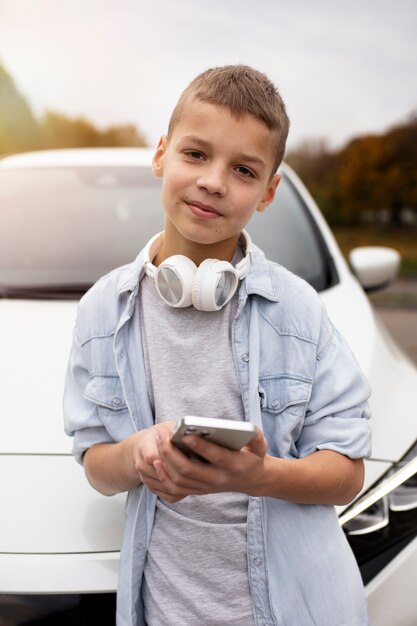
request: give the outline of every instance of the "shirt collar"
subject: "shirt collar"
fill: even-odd
[[[271,264],[266,258],[263,252],[255,245],[253,245],[252,254],[252,263],[249,271],[244,281],[244,288],[247,295],[254,294],[264,297],[269,300],[274,301],[279,301],[279,297],[277,285],[271,271]],[[144,252],[143,249],[132,264],[125,266],[125,271],[122,272],[117,283],[117,293],[120,296],[127,292],[132,292],[137,293],[139,284],[145,273],[144,258]]]
[[[271,263],[266,259],[265,255],[257,246],[253,245],[252,260],[252,264],[244,282],[244,287],[248,295],[253,294],[259,295],[269,300],[278,302],[280,298],[279,297],[278,288],[275,277],[273,276]]]
[[[132,292],[137,293],[139,284],[145,273],[144,256],[144,250],[142,250],[133,263],[132,263],[124,267],[125,271],[122,271],[117,282],[117,292],[119,297],[128,292]]]

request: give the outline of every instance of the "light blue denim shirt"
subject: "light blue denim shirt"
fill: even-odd
[[[310,286],[283,268],[266,260],[262,252],[254,246],[252,267],[240,286],[238,310],[232,329],[233,352],[246,418],[261,426],[269,443],[269,454],[286,458],[300,458],[320,449],[334,450],[353,458],[370,456],[370,439],[368,399],[370,390],[348,346],[330,322],[318,296]],[[257,626],[360,626],[368,623],[364,592],[358,568],[332,506],[298,504],[269,497],[250,497],[248,509],[247,540],[249,579]],[[118,269],[99,280],[80,302],[66,383],[64,406],[66,432],[74,437],[74,454],[81,463],[84,450],[97,443],[120,441],[136,431],[154,425],[148,394],[142,350],[139,315],[134,315],[140,281],[144,274],[142,252],[134,263]],[[153,524],[156,496],[145,487],[139,486],[128,493],[119,578],[117,620],[119,626],[144,626],[141,584],[147,548]]]

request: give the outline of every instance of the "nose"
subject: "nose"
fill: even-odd
[[[197,186],[201,189],[205,189],[208,193],[223,196],[227,193],[227,173],[223,167],[219,165],[207,164],[203,171],[201,171],[197,181]]]

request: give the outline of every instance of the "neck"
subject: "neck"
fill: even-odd
[[[153,261],[153,265],[157,266],[170,256],[177,255],[183,255],[189,258],[198,266],[206,259],[211,258],[220,260],[231,261],[235,253],[239,236],[234,237],[223,241],[210,244],[203,244],[183,238],[181,235],[173,236],[169,230],[165,229],[162,235],[161,247]]]

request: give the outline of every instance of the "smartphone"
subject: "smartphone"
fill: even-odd
[[[182,437],[186,435],[195,435],[203,437],[212,442],[232,450],[239,450],[256,436],[256,428],[254,424],[250,422],[192,416],[184,416],[178,420],[171,441],[175,445],[184,453],[188,456],[202,460],[207,461],[190,450],[182,441]]]

